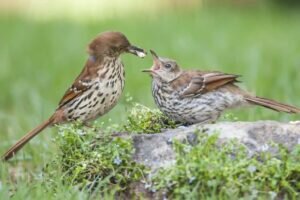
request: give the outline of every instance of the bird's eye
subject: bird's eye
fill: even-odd
[[[167,69],[171,68],[171,64],[168,64],[168,63],[164,65],[166,69],[167,67]]]

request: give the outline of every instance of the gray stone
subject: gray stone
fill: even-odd
[[[203,132],[209,135],[216,133],[219,133],[219,143],[222,144],[228,140],[235,139],[239,142],[247,147],[250,155],[262,151],[268,151],[272,153],[276,153],[276,150],[269,145],[273,143],[281,144],[291,150],[295,145],[300,144],[300,123],[284,123],[273,121],[258,121],[256,122],[222,122],[214,124],[200,125],[194,125],[186,127],[179,127],[175,129],[165,131],[161,133],[153,134],[138,134],[128,136],[133,139],[135,151],[134,158],[137,162],[144,164],[154,170],[160,167],[165,167],[174,164],[175,160],[175,154],[172,147],[172,141],[177,140],[192,143],[197,143],[195,132]]]

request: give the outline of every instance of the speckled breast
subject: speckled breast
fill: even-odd
[[[244,101],[242,96],[236,95],[229,92],[225,92],[218,89],[198,96],[184,98],[180,98],[180,91],[175,91],[170,87],[167,84],[163,85],[158,85],[153,80],[152,87],[152,93],[156,104],[162,112],[170,118],[178,122],[187,124],[202,123],[207,123],[215,121],[225,109],[235,107],[241,105]]]
[[[103,115],[112,109],[117,103],[121,95],[124,88],[125,79],[125,75],[124,68],[120,60],[115,62],[115,65],[110,67],[108,69],[100,69],[98,72],[98,77],[92,81],[90,89],[84,92],[84,94],[70,102],[69,104],[73,104],[64,111],[66,117],[68,121],[77,120],[85,122],[96,119],[98,117]],[[105,73],[105,76],[102,75]]]

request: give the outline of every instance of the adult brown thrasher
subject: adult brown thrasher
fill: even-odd
[[[120,58],[121,53],[131,53],[140,57],[144,57],[146,54],[144,50],[130,44],[127,38],[121,32],[104,32],[91,41],[91,42],[88,46],[88,51],[89,57],[83,69],[70,88],[66,92],[59,103],[59,106],[51,117],[24,136],[3,155],[3,160],[8,160],[30,140],[48,126],[79,120],[85,123],[105,114],[115,106],[119,99],[123,90],[125,81],[125,74],[124,67]]]
[[[151,69],[143,70],[143,72],[147,72],[151,74],[152,78],[152,93],[156,104],[162,112],[172,119],[181,123],[187,124],[202,123],[208,123],[216,121],[224,110],[241,106],[252,105],[259,105],[279,112],[294,113],[300,113],[300,109],[292,106],[281,103],[265,98],[255,96],[243,90],[236,85],[238,75],[222,73],[222,72],[207,71],[187,70],[185,71],[180,68],[176,61],[166,58],[158,57],[156,53],[151,50],[151,54],[153,55],[153,65]]]

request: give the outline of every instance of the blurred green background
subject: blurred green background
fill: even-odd
[[[206,70],[218,70],[242,75],[242,86],[258,95],[294,105],[300,106],[300,14],[297,1],[281,1],[229,0],[225,1],[177,0],[162,0],[144,1],[132,0],[88,1],[54,0],[43,1],[1,0],[0,5],[0,149],[1,154],[13,143],[28,131],[51,115],[61,97],[81,70],[87,57],[86,46],[98,33],[108,30],[122,31],[132,43],[148,50],[153,48],[159,55],[176,59],[182,67]],[[140,71],[152,65],[151,56],[142,59],[129,55],[123,55],[127,78],[122,100],[110,113],[97,120],[108,125],[112,123],[122,123],[126,118],[126,94],[132,96],[134,100],[155,109],[150,90],[150,78]],[[1,164],[0,191],[4,195],[5,182],[19,179],[15,170],[22,170],[21,185],[27,182],[26,177],[39,173],[43,165],[49,161],[55,153],[55,146],[51,140],[56,131],[55,128],[46,130],[27,145],[20,153],[20,157],[31,158],[24,162],[18,161],[7,164]],[[261,108],[234,110],[234,113],[240,120],[276,120],[285,121],[296,120],[300,117],[277,113]]]

